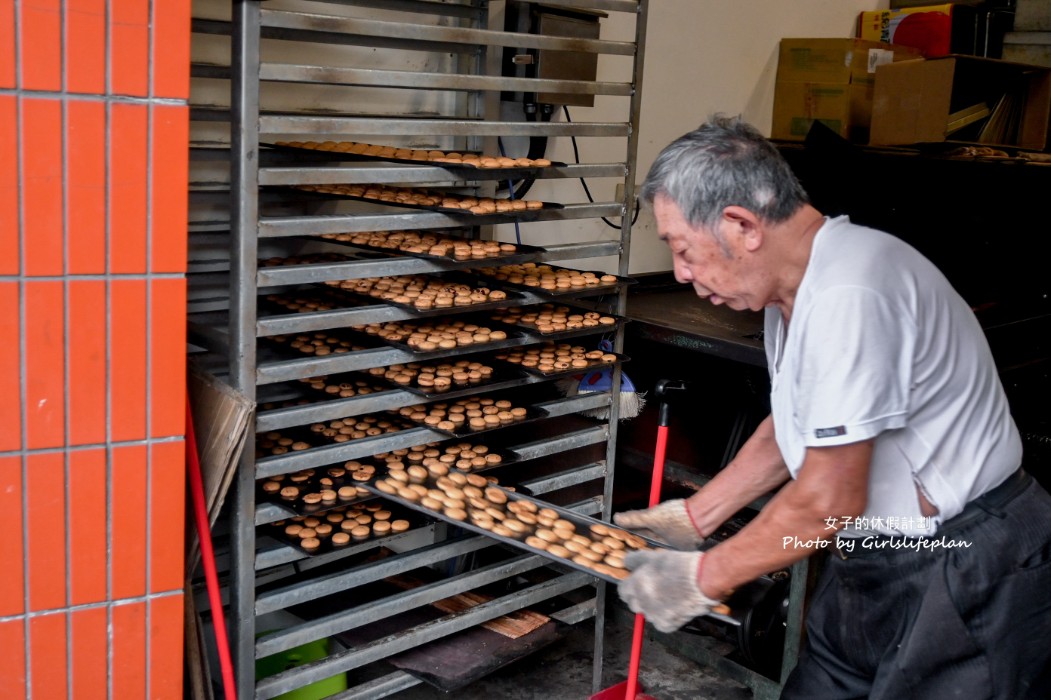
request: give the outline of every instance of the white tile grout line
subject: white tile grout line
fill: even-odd
[[[34,611],[27,614],[8,616],[0,616],[0,624],[22,620],[28,621],[37,618],[62,613],[70,614],[81,611],[99,609],[119,605],[142,603],[148,605],[151,601],[184,595],[184,591],[181,587],[173,590],[156,593],[150,593],[145,595],[72,605],[68,607]]]
[[[105,394],[106,482],[105,486],[106,524],[106,600],[112,601],[112,572],[113,566],[112,523],[113,499],[112,395],[111,384],[113,377],[112,366],[112,281],[107,281],[105,288],[106,341],[105,346]],[[104,210],[105,272],[109,275],[111,271],[111,227],[112,193],[111,135],[113,102],[107,98],[112,93],[112,36],[111,25],[113,17],[112,0],[106,0],[105,9],[104,73],[105,79],[105,114],[104,189],[105,195]],[[114,694],[113,631],[113,614],[111,605],[106,605],[107,631],[106,641],[107,687],[107,698],[112,699]]]
[[[70,261],[69,190],[70,185],[69,170],[69,102],[63,99],[61,103],[61,180],[62,186],[61,203],[63,255],[63,359],[64,386],[71,387],[70,362],[70,279],[69,274],[71,267]],[[64,473],[64,501],[63,505],[65,529],[64,534],[65,600],[67,609],[72,603],[72,559],[71,554],[73,539],[70,524],[71,516],[70,453],[64,449],[63,465]],[[63,94],[68,91],[67,50],[68,9],[67,0],[62,0],[60,7],[60,63]],[[74,697],[73,672],[73,616],[68,613],[65,617],[66,639],[66,697]],[[70,394],[66,390],[63,394],[64,422],[64,446],[68,446],[71,440]]]
[[[20,617],[23,625],[23,663],[24,687],[26,700],[30,700],[32,696],[29,613],[30,609],[28,545],[28,456],[23,455],[21,461],[21,502],[23,565],[22,577],[23,591],[23,611]],[[23,112],[23,98],[19,96],[15,98],[16,145],[16,171],[19,184],[17,215],[19,234],[19,277],[25,274],[25,244],[26,238],[24,204],[23,172],[24,154],[22,134]],[[20,389],[21,447],[24,451],[28,444],[27,418],[26,345],[25,334],[26,312],[26,282],[22,280],[18,284]],[[21,4],[16,4],[14,8],[15,59],[16,85],[20,90],[22,81],[21,40]]]
[[[76,279],[82,281],[100,281],[123,280],[127,281],[161,279],[165,278],[172,279],[183,279],[184,275],[180,273],[86,273],[82,274],[72,274],[63,276],[57,275],[0,275],[0,282],[29,280],[42,282],[51,281],[64,281],[68,279]]]
[[[146,168],[146,220],[145,224],[146,244],[144,269],[147,273],[146,290],[146,363],[145,367],[146,383],[145,421],[147,439],[153,435],[152,414],[153,379],[153,293],[153,262],[152,257],[153,243],[153,150],[154,108],[152,103],[156,21],[154,17],[154,0],[149,0],[147,10],[148,14],[147,89]],[[152,591],[152,520],[153,502],[151,489],[153,472],[153,447],[146,447],[146,458],[145,551],[145,593]],[[145,663],[143,697],[149,697],[152,665],[151,646],[151,605],[146,603],[144,613]]]
[[[26,96],[43,99],[62,99],[72,101],[99,102],[106,102],[126,104],[154,104],[174,106],[185,106],[189,104],[187,99],[180,98],[149,97],[126,95],[79,93],[50,90],[10,88],[0,88],[0,95]]]
[[[109,447],[119,447],[148,446],[162,443],[179,442],[185,438],[182,434],[157,438],[147,438],[135,440],[119,441],[78,445],[71,445],[23,450],[16,450],[0,452],[0,458],[67,452],[76,452],[103,449]]]

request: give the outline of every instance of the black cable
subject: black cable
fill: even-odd
[[[525,195],[537,180],[535,176],[522,178],[517,190],[512,182],[498,184],[497,191],[508,189],[512,191],[510,198],[515,199],[523,199]],[[546,153],[548,142],[548,136],[530,136],[528,152],[525,157],[534,160],[543,158]],[[542,121],[550,121],[553,110],[547,105],[543,105],[540,111],[540,117]],[[526,121],[536,122],[536,109],[525,109]]]
[[[578,148],[575,136],[570,136],[574,154],[574,160],[576,164],[580,164],[580,160]],[[579,178],[589,202],[596,203],[585,180],[581,177]],[[636,196],[635,203],[635,209],[631,219],[632,227],[636,223],[640,212],[640,205]],[[604,217],[600,217],[603,222],[607,225],[621,231],[621,226],[613,223]],[[572,123],[567,104],[563,106],[563,112],[568,123]]]

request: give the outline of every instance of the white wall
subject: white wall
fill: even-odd
[[[851,37],[859,11],[887,8],[888,0],[652,0],[647,34],[638,161],[640,183],[654,158],[667,143],[698,125],[712,113],[739,114],[769,135],[779,39],[783,37]],[[633,230],[630,263],[631,273],[667,270],[671,267],[670,255],[656,236],[652,217],[644,210]],[[612,198],[613,192],[607,188],[602,195]],[[613,24],[618,18],[615,14],[605,21]],[[610,26],[611,33],[624,30]]]

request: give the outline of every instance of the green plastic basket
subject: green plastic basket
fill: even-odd
[[[257,660],[256,665],[256,681],[308,663],[320,660],[328,656],[329,646],[327,639],[321,639]],[[320,700],[347,689],[347,678],[345,673],[338,674],[277,696],[274,700]],[[263,632],[256,636],[261,636],[269,632]]]

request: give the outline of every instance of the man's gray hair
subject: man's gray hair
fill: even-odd
[[[768,223],[784,222],[810,200],[787,163],[771,142],[752,126],[735,117],[715,115],[697,129],[682,136],[663,149],[654,162],[641,188],[640,197],[650,205],[658,195],[667,197],[678,206],[687,222],[694,227],[702,226],[715,233],[724,207],[741,206]]]

